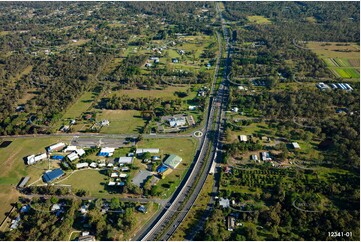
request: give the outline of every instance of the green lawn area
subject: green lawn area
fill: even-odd
[[[44,162],[31,166],[25,166],[23,158],[32,154],[36,154],[45,152],[45,147],[58,142],[69,142],[70,138],[64,137],[58,138],[38,137],[36,138],[25,138],[17,139],[13,138],[3,139],[9,141],[13,141],[8,147],[0,148],[0,163],[1,167],[0,180],[0,221],[5,217],[5,213],[10,209],[10,203],[15,202],[19,194],[15,189],[15,187],[23,176],[30,176],[29,184],[40,178],[44,171],[48,169],[48,163]],[[58,165],[54,163],[49,167],[54,169]]]
[[[74,118],[76,118],[82,115],[83,112],[87,111],[89,107],[90,107],[96,96],[96,94],[92,92],[85,92],[67,111],[63,116],[63,119]]]
[[[174,99],[179,98],[174,94],[176,91],[181,92],[185,92],[190,88],[187,84],[186,86],[169,86],[164,89],[148,90],[137,89],[127,90],[120,90],[112,93],[111,95],[115,94],[118,96],[122,96],[126,95],[132,98],[149,97],[155,98],[153,97],[168,99]]]
[[[98,121],[105,120],[109,120],[110,124],[109,126],[102,127],[100,133],[111,134],[122,134],[137,133],[140,128],[144,127],[145,121],[141,116],[141,112],[134,110],[104,110],[96,116]]]
[[[164,179],[160,180],[157,184],[162,191],[162,198],[169,197],[174,191],[179,184],[181,180],[184,176],[194,158],[195,153],[197,144],[196,140],[192,138],[172,138],[168,139],[146,139],[141,141],[137,143],[137,148],[160,148],[160,154],[163,158],[167,154],[174,154],[180,156],[182,159],[182,161],[175,170],[174,170]],[[166,186],[172,184],[169,188]]]
[[[87,191],[88,191],[90,196],[97,196],[101,195],[106,191],[104,191],[109,179],[105,170],[98,170],[89,169],[85,170],[81,170],[77,171],[73,174],[59,183],[59,184],[70,185],[72,186],[72,189],[83,189]]]
[[[266,18],[263,16],[258,15],[255,15],[251,16],[247,16],[248,21],[249,21],[256,24],[268,24],[272,22],[267,18]]]

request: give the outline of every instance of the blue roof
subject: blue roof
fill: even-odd
[[[109,156],[109,152],[101,152],[97,155],[100,156],[106,156],[104,157]]]
[[[59,155],[55,155],[51,157],[51,159],[60,160],[61,160],[65,157],[63,156]]]
[[[158,167],[157,170],[158,173],[162,173],[168,169],[168,167],[164,165],[162,165]]]
[[[50,172],[45,173],[43,176],[43,178],[44,182],[48,182],[47,183],[52,181],[57,178],[58,178],[65,174],[64,173],[60,168],[53,170]]]

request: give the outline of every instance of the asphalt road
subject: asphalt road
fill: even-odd
[[[186,176],[172,197],[167,204],[151,222],[146,226],[135,236],[134,240],[169,240],[169,239],[186,216],[193,205],[204,184],[213,160],[218,149],[220,132],[222,131],[221,127],[222,117],[222,111],[225,111],[229,93],[226,79],[224,79],[217,92],[210,100],[208,108],[207,120],[204,133],[206,134],[202,139],[200,143],[194,160]],[[223,28],[225,37],[228,45],[228,34],[226,28]],[[208,148],[212,149],[207,159],[206,160]],[[216,72],[216,77],[219,69],[219,63],[218,61]],[[215,128],[213,126],[213,121],[216,116]],[[226,63],[229,64],[229,52]],[[224,77],[225,77],[229,67],[227,66]],[[214,207],[210,204],[209,211]],[[211,88],[213,89],[216,78],[215,79]],[[214,143],[210,143],[212,139]],[[213,188],[217,191],[217,187]],[[201,169],[204,164],[203,170]]]

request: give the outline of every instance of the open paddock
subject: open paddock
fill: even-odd
[[[141,112],[134,110],[102,110],[97,116],[97,121],[105,120],[109,120],[110,124],[101,128],[100,133],[111,134],[121,134],[138,133],[139,130],[145,126],[145,120],[141,116]]]

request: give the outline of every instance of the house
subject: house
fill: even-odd
[[[153,65],[151,63],[147,63],[146,62],[145,67],[151,67]]]
[[[10,231],[16,229],[18,226],[21,219],[19,214],[15,219],[11,221]]]
[[[60,142],[60,143],[55,144],[48,147],[47,150],[49,152],[58,151],[62,149],[66,146],[65,143]]]
[[[239,109],[238,107],[235,107],[231,109],[231,111],[237,113]]]
[[[109,126],[110,122],[107,120],[102,120],[100,124],[102,125],[100,126]]]
[[[121,164],[132,164],[133,160],[133,157],[119,157],[117,160],[118,163]]]
[[[73,152],[67,155],[67,156],[70,161],[75,161],[73,160],[79,159],[79,157],[77,153],[75,152]]]
[[[176,58],[172,58],[172,63],[178,63],[180,61]]]
[[[22,188],[26,186],[26,185],[30,179],[30,176],[25,176],[27,177],[24,177],[20,183],[19,182],[18,188]]]
[[[136,154],[139,155],[147,152],[152,153],[159,153],[159,149],[157,148],[138,148],[140,149],[136,149]]]
[[[89,166],[93,168],[96,168],[97,167],[97,163],[93,162],[89,165]]]
[[[75,121],[74,119],[70,121],[71,126],[72,125],[75,125],[76,123],[76,119]]]
[[[55,169],[49,172],[46,172],[43,176],[43,181],[47,183],[48,183],[54,180],[59,178],[65,174],[60,168],[56,168],[58,169]]]
[[[134,155],[134,152],[130,152],[132,153],[128,153],[127,156],[130,157],[134,157],[135,153]]]
[[[104,162],[100,163],[99,162],[98,167],[105,167],[106,165],[106,163]]]
[[[122,173],[120,173],[119,176],[119,178],[125,178],[129,175]]]
[[[46,153],[42,153],[42,154],[35,156],[36,155],[31,155],[27,157],[27,164],[30,165],[34,164],[39,161],[42,160],[46,159],[47,158],[47,154]]]
[[[115,148],[114,148],[104,147],[106,148],[102,148],[99,153],[98,156],[103,156],[107,157],[112,156],[115,150]]]
[[[185,117],[179,117],[177,118],[172,118],[168,119],[168,120],[170,127],[177,127],[186,125],[186,121]]]
[[[228,231],[233,231],[233,230],[235,227],[235,218],[232,216],[228,216],[227,221],[227,225]]]
[[[168,166],[169,168],[174,169],[181,163],[182,159],[181,157],[177,156],[178,155],[171,154],[166,160],[165,162],[164,160],[164,165]]]
[[[258,161],[258,156],[256,155],[252,155],[251,158],[252,160],[257,161]]]
[[[157,161],[161,160],[160,156],[152,156],[151,159],[153,161]]]
[[[123,167],[122,166],[121,171],[125,172],[130,171],[130,168],[128,167]]]
[[[239,136],[240,142],[247,142],[248,139],[246,135],[241,135]]]
[[[298,143],[297,142],[293,142],[292,145],[294,149],[300,149],[300,147]]]
[[[30,208],[30,205],[29,204],[22,206],[22,207],[19,212],[21,213],[25,213],[29,212]]]
[[[114,172],[115,173],[111,173],[110,177],[113,178],[117,178],[118,176],[118,174]]]
[[[145,206],[143,205],[139,206],[137,209],[138,211],[143,213],[147,213],[147,210]]]
[[[180,55],[186,54],[185,53],[185,51],[184,50],[180,50],[178,51]]]
[[[88,209],[89,205],[82,205],[80,209],[79,210],[82,214],[86,214],[88,211]]]
[[[116,182],[109,181],[108,186],[112,186],[116,185]]]
[[[197,106],[190,105],[189,108],[189,110],[193,111],[196,110]]]
[[[86,162],[82,162],[84,163],[80,163],[76,164],[76,168],[79,169],[85,168],[89,166],[90,165]]]
[[[230,202],[229,199],[221,198],[220,197],[219,204],[222,208],[228,208],[230,206]]]
[[[68,132],[70,130],[70,126],[69,125],[65,125],[61,127],[60,130],[60,131],[64,132]]]
[[[261,152],[261,160],[264,161],[272,161],[272,157],[271,159],[269,152]]]
[[[61,209],[61,208],[60,204],[53,204],[51,208],[52,213],[53,211],[57,211]]]

